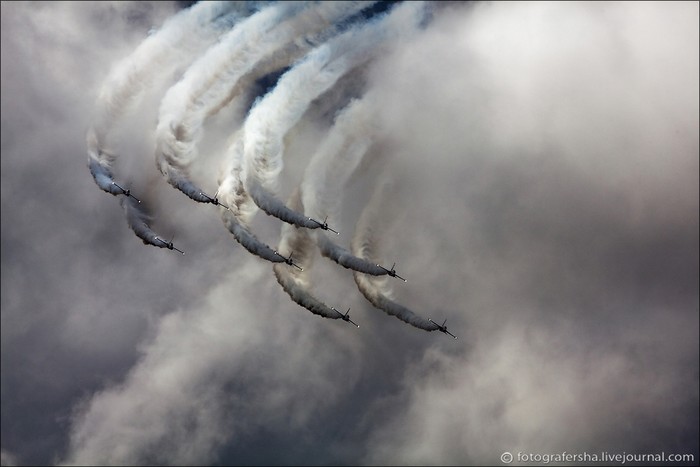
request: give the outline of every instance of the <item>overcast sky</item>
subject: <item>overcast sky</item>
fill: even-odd
[[[343,190],[337,241],[346,248],[375,187],[387,181],[374,223],[379,258],[409,281],[387,280],[393,299],[425,319],[444,320],[458,339],[413,327],[373,307],[358,290],[351,272],[316,254],[309,276],[314,296],[329,306],[348,309],[360,328],[314,315],[290,300],[276,280],[270,263],[250,254],[228,233],[217,206],[194,202],[170,186],[155,166],[155,145],[160,101],[187,68],[166,66],[114,132],[115,180],[126,182],[154,214],[153,230],[173,241],[186,255],[144,244],[128,226],[118,199],[100,190],[87,167],[86,133],[93,120],[99,93],[111,70],[183,7],[173,2],[1,3],[2,232],[2,464],[500,465],[501,453],[675,453],[699,455],[698,264],[699,3],[456,3],[439,5],[421,28],[377,46],[373,58],[322,95],[286,136],[278,196],[284,201],[302,181],[305,168],[332,128],[334,115],[348,99],[372,93],[373,145]],[[193,180],[210,194],[217,189],[230,137],[243,126],[248,108],[265,84],[249,82],[239,96],[205,123],[198,156],[189,167]],[[252,232],[276,248],[283,223],[260,212],[251,223]],[[192,61],[207,50],[187,49]]]

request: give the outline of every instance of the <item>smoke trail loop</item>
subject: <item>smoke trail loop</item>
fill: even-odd
[[[367,152],[374,137],[372,95],[350,102],[336,118],[335,124],[319,149],[312,158],[305,172],[302,184],[305,213],[313,217],[334,219],[339,216],[341,195],[346,184]],[[367,260],[354,256],[351,252],[335,243],[324,233],[318,232],[315,238],[322,255],[346,268],[375,276],[388,274],[386,270]]]
[[[133,230],[138,237],[141,238],[144,244],[156,246],[162,248],[168,247],[165,243],[158,240],[157,235],[149,226],[151,219],[144,211],[143,209],[136,200],[130,197],[125,197],[120,199],[120,202],[125,212],[129,227]]]
[[[165,77],[189,61],[190,57],[212,41],[222,32],[222,26],[230,25],[238,16],[234,9],[241,6],[236,2],[211,1],[198,3],[167,20],[161,28],[142,42],[132,54],[112,69],[103,86],[97,101],[95,115],[86,136],[89,170],[99,188],[113,195],[128,194],[115,184],[112,169],[116,156],[105,150],[112,131],[125,114],[133,110],[145,91],[153,82],[155,77]],[[162,246],[148,224],[150,219],[135,198],[127,196],[121,200],[130,227],[147,245]]]
[[[391,299],[391,292],[387,285],[387,276],[378,279],[356,272],[352,272],[359,290],[372,305],[388,314],[397,318],[415,327],[428,331],[438,330],[438,326],[432,322],[418,315],[411,310]],[[376,248],[376,235],[372,227],[378,217],[379,207],[385,191],[392,182],[382,181],[376,188],[369,202],[361,214],[352,242],[352,251],[355,256],[370,261],[374,260],[374,252]]]
[[[157,130],[156,165],[171,185],[179,189],[196,201],[210,202],[198,194],[202,192],[187,179],[186,169],[198,156],[197,146],[202,136],[202,131],[205,120],[217,112],[230,100],[234,89],[242,78],[249,73],[265,58],[275,53],[296,38],[305,35],[310,38],[327,28],[332,22],[367,6],[361,2],[323,2],[319,4],[303,2],[282,2],[263,9],[244,21],[223,38],[221,42],[213,47],[188,70],[183,79],[170,89],[162,102]]]
[[[274,250],[259,240],[239,221],[234,214],[227,210],[222,210],[222,216],[224,224],[227,228],[234,236],[239,243],[251,253],[270,262],[279,263],[286,261],[282,257],[276,254]]]
[[[342,316],[338,312],[324,304],[309,292],[308,274],[313,262],[313,242],[308,231],[290,224],[283,224],[282,229],[282,235],[279,247],[282,254],[286,255],[294,253],[295,261],[303,268],[303,272],[287,265],[275,264],[273,270],[278,282],[293,301],[315,314],[330,319],[337,319]],[[300,194],[298,188],[290,197],[288,203],[291,209],[302,210]]]
[[[280,78],[273,92],[266,95],[251,111],[245,123],[245,161],[247,169],[244,181],[246,189],[257,205],[266,212],[286,222],[309,228],[318,228],[317,224],[308,227],[307,218],[291,211],[274,196],[279,175],[283,168],[283,136],[299,121],[313,100],[332,87],[337,80],[353,68],[370,59],[380,44],[390,37],[399,37],[408,29],[414,29],[425,10],[422,2],[409,2],[398,6],[380,20],[374,20],[340,34],[313,50],[299,63]]]
[[[274,263],[280,263],[285,260],[280,255],[276,254],[274,249],[262,242],[249,231],[248,224],[253,204],[244,189],[240,173],[243,168],[240,163],[243,151],[243,139],[239,133],[233,136],[234,141],[229,148],[230,154],[231,167],[218,187],[223,203],[229,206],[230,210],[222,210],[222,219],[225,226],[238,242],[251,253],[261,258]]]

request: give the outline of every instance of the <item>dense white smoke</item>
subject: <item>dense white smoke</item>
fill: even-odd
[[[114,66],[103,86],[96,104],[95,115],[87,134],[88,166],[96,183],[102,190],[115,196],[123,194],[128,197],[123,203],[129,227],[148,245],[162,246],[149,226],[149,217],[142,206],[134,203],[123,188],[115,182],[112,168],[117,156],[107,151],[112,135],[125,116],[134,111],[148,88],[160,79],[167,78],[175,71],[189,64],[194,57],[205,49],[238,18],[241,3],[213,1],[197,3],[189,9],[183,10],[167,21],[162,28],[151,35],[128,57]]]
[[[273,269],[278,282],[293,301],[317,315],[327,318],[338,319],[341,315],[331,307],[327,306],[311,294],[310,289],[309,275],[313,260],[313,241],[307,230],[291,224],[283,224],[279,249],[279,254],[290,257],[294,256],[293,262],[298,266],[283,264],[274,264]],[[291,195],[287,205],[292,211],[304,211],[299,190],[297,189]]]
[[[346,73],[371,58],[387,40],[400,40],[415,31],[425,11],[423,2],[409,2],[397,6],[384,17],[368,22],[332,38],[311,52],[299,63],[281,77],[274,89],[255,105],[246,119],[245,128],[244,156],[245,170],[244,186],[257,205],[267,213],[289,223],[312,229],[320,227],[319,222],[286,208],[274,194],[277,187],[277,180],[283,168],[284,137],[306,112],[312,101],[329,89]]]
[[[1,2],[2,92],[2,464],[33,465],[497,465],[504,453],[669,453],[698,457],[698,228],[699,34],[697,2],[197,2]],[[342,323],[349,307],[361,329]],[[210,207],[184,198],[175,185]]]
[[[374,278],[357,271],[353,271],[353,275],[358,288],[365,298],[377,308],[417,328],[429,331],[434,331],[438,329],[437,325],[426,318],[421,317],[408,308],[390,299],[391,292],[387,285],[389,277]],[[375,226],[381,222],[381,213],[380,206],[386,197],[386,191],[391,188],[392,181],[383,181],[378,183],[369,202],[363,211],[358,222],[357,228],[352,240],[352,253],[357,257],[370,263],[376,259],[377,237]]]
[[[372,114],[375,110],[371,104],[373,97],[369,95],[360,100],[353,100],[337,117],[328,135],[310,161],[305,171],[302,186],[305,213],[313,218],[326,220],[330,217],[332,226],[340,219],[340,207],[345,186],[369,149],[374,138]],[[322,255],[349,269],[372,275],[385,275],[387,270],[371,262],[353,255],[351,252],[337,244],[322,232],[316,232],[316,241]]]
[[[205,119],[218,111],[230,98],[230,94],[244,76],[252,72],[263,60],[284,49],[293,40],[312,43],[315,36],[323,32],[335,22],[368,6],[369,2],[325,2],[315,5],[304,2],[282,2],[265,8],[243,21],[222,38],[216,46],[212,47],[189,68],[180,82],[170,88],[161,105],[157,132],[156,164],[171,184],[196,201],[207,203],[212,201],[187,178],[187,167],[196,159]],[[277,66],[286,65],[278,61]]]

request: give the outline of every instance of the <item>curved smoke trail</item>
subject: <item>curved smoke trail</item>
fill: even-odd
[[[98,186],[105,191],[112,194],[122,194],[122,191],[112,185],[112,175],[111,168],[116,156],[106,152],[110,134],[116,125],[128,111],[134,108],[146,89],[151,85],[155,76],[166,76],[189,61],[191,56],[217,38],[221,28],[212,26],[229,24],[236,15],[232,10],[235,4],[227,2],[201,2],[188,9],[181,11],[165,22],[160,30],[146,38],[131,55],[115,66],[104,83],[96,104],[96,114],[87,135],[88,165]]]
[[[406,307],[390,299],[391,292],[387,287],[387,276],[379,279],[357,272],[353,272],[354,279],[362,295],[377,308],[415,327],[428,331],[438,331],[438,326],[426,319],[418,315]],[[358,257],[370,261],[374,259],[374,252],[376,248],[376,236],[372,228],[378,217],[379,205],[383,197],[383,193],[389,187],[389,182],[380,182],[360,217],[352,242],[352,253]]]
[[[125,197],[120,199],[121,206],[123,207],[129,226],[135,233],[138,237],[142,239],[145,244],[166,248],[166,243],[157,239],[157,234],[149,228],[150,218],[144,211],[142,207],[131,197]]]
[[[366,259],[353,255],[352,252],[340,246],[334,242],[324,233],[319,233],[316,242],[319,247],[321,254],[342,266],[353,271],[376,276],[386,275],[389,271]]]
[[[354,172],[373,142],[372,96],[366,96],[362,99],[356,99],[350,102],[337,117],[328,135],[307,166],[302,184],[304,213],[316,219],[330,218],[334,224],[339,215],[342,192],[348,180]],[[316,232],[316,240],[322,255],[348,269],[373,275],[387,275],[386,270],[367,260],[354,256],[351,252],[332,241],[325,232]]]
[[[243,139],[238,132],[233,138],[233,144],[229,147],[230,161],[233,167],[226,172],[226,176],[220,184],[219,189],[223,203],[229,206],[230,210],[222,210],[222,219],[226,227],[238,242],[251,253],[263,259],[279,264],[285,260],[274,252],[276,251],[260,240],[248,230],[248,224],[253,203],[245,191],[240,173],[242,169],[241,160],[243,152]]]
[[[244,185],[246,167],[243,163],[245,139],[239,135],[243,134],[243,129],[232,137],[233,142],[229,147],[225,160],[230,166],[229,170],[224,170],[225,175],[219,185],[219,192],[224,203],[231,208],[233,216],[226,213],[222,214],[225,226],[234,236],[238,242],[250,252],[264,259],[274,262],[282,262],[281,258],[275,254],[273,249],[259,240],[249,230],[249,224],[258,208],[253,202]],[[327,19],[319,21],[318,16],[336,19],[371,5],[374,2],[346,2],[332,8],[328,2],[322,9],[309,10],[305,16],[299,15],[307,21],[316,17],[315,23],[327,24],[331,22]],[[285,55],[286,50],[281,50],[282,57],[276,59],[272,56],[271,63],[264,63],[263,67],[270,67],[272,62],[276,67],[288,64],[294,56],[293,52]],[[286,23],[296,28],[309,26],[297,21]],[[297,46],[297,53],[307,46]],[[305,43],[310,42],[307,34]],[[231,99],[230,95],[225,99]]]
[[[157,133],[156,165],[166,177],[169,183],[196,201],[207,203],[213,201],[188,179],[187,168],[197,157],[197,145],[201,139],[203,125],[206,119],[220,110],[231,98],[233,90],[244,76],[253,71],[259,63],[301,36],[310,42],[313,36],[327,28],[336,21],[366,7],[366,2],[325,2],[309,6],[308,2],[282,2],[263,9],[239,24],[189,68],[182,79],[168,91],[161,105]],[[289,61],[274,64],[281,67],[288,65]],[[286,59],[293,59],[293,54]]]
[[[248,41],[254,42],[258,40],[287,15],[292,14],[300,5],[296,2],[288,2],[264,8],[243,21],[226,34],[218,44],[212,47],[188,69],[182,79],[168,90],[161,104],[156,132],[156,165],[169,183],[195,201],[209,203],[210,199],[202,194],[202,190],[191,182],[186,173],[187,167],[196,157],[196,145],[201,137],[201,127],[209,107],[213,105],[220,88],[228,85],[228,81],[221,81],[222,75],[231,64],[235,64],[239,52]]]
[[[112,169],[116,156],[106,151],[112,131],[125,114],[133,109],[156,77],[166,77],[175,70],[187,64],[193,56],[210,43],[238,17],[234,7],[240,7],[237,2],[216,2],[201,2],[176,14],[166,22],[160,30],[146,38],[132,54],[113,68],[103,86],[96,104],[96,114],[87,133],[88,167],[96,183],[100,189],[115,196],[126,193],[115,184]],[[141,206],[128,196],[121,200],[129,225],[144,242],[151,245],[162,246],[149,226],[150,219]]]
[[[243,246],[250,252],[262,258],[275,263],[279,263],[284,262],[284,259],[277,255],[273,249],[261,242],[252,234],[248,230],[245,226],[241,224],[233,214],[227,210],[223,210],[222,217],[225,225],[238,241]]]
[[[301,214],[290,209],[274,195],[278,177],[283,168],[283,137],[304,114],[313,100],[332,87],[338,79],[355,67],[370,59],[381,45],[390,37],[400,37],[405,30],[415,30],[425,10],[422,2],[406,2],[395,7],[387,14],[332,38],[312,51],[298,64],[281,77],[274,90],[266,95],[251,111],[245,123],[245,188],[257,205],[267,213],[289,223],[312,229],[321,227],[318,223]]]
[[[284,205],[275,195],[277,180],[283,168],[284,138],[317,98],[334,87],[343,76],[375,57],[387,41],[417,30],[427,11],[423,2],[404,2],[362,24],[338,23],[376,2],[316,2],[248,3],[237,11],[233,2],[201,2],[170,19],[161,30],[146,39],[129,58],[116,67],[105,84],[97,104],[97,115],[88,133],[88,167],[99,188],[114,195],[129,193],[114,183],[112,165],[117,157],[106,150],[111,131],[128,110],[132,109],[155,79],[165,79],[177,70],[185,71],[182,79],[169,88],[160,106],[156,137],[156,165],[171,184],[197,202],[215,203],[188,178],[187,168],[195,160],[205,120],[227,105],[239,89],[264,73],[284,69],[304,54],[278,81],[275,88],[254,105],[226,154],[225,163],[230,165],[218,187],[228,209],[221,211],[223,223],[246,250],[272,263],[275,276],[291,299],[316,315],[332,319],[344,318],[342,314],[311,295],[308,274],[293,267],[285,256],[294,254],[294,262],[307,269],[313,264],[315,242],[323,255],[351,270],[360,292],[376,307],[422,330],[433,331],[439,327],[392,300],[385,279],[368,278],[388,273],[373,262],[375,236],[371,230],[382,189],[378,190],[363,212],[350,251],[334,243],[322,232],[310,232],[301,227],[317,229],[323,225],[307,216],[339,218],[343,189],[374,142],[372,96],[353,100],[338,116],[330,134],[312,159],[301,185]],[[150,217],[132,196],[119,199],[131,229],[148,245],[169,248],[149,227]],[[259,209],[284,221],[279,252],[259,240],[249,229],[250,222]],[[203,51],[203,55],[185,70],[195,56]],[[244,15],[248,18],[233,26]]]
[[[337,319],[341,317],[340,313],[329,307],[309,293],[308,272],[313,262],[313,242],[307,230],[290,224],[283,224],[282,229],[282,235],[279,246],[281,253],[285,255],[294,254],[294,261],[305,270],[302,271],[285,264],[276,264],[272,266],[278,282],[292,299],[296,303],[315,314],[326,318]],[[288,202],[290,209],[302,210],[300,193],[298,189],[293,192]]]
[[[115,159],[115,156],[96,149],[95,151],[96,157],[88,156],[88,167],[95,181],[99,188],[108,193],[115,195],[123,194],[122,190],[116,186],[111,168],[112,164]]]

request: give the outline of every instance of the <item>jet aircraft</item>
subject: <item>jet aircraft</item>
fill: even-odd
[[[327,223],[327,215],[323,223],[320,222],[310,217],[308,217],[309,220],[318,224],[321,229],[330,231],[336,233],[336,235],[339,235],[339,232],[329,227]]]
[[[430,321],[438,327],[438,330],[453,337],[455,339],[457,339],[457,337],[448,331],[446,325],[445,327],[446,322],[446,318],[444,321],[442,325],[440,325],[435,322],[431,319],[429,317],[429,321]]]
[[[375,264],[379,267],[386,271],[389,276],[394,277],[395,277],[404,281],[405,282],[407,282],[407,280],[397,274],[395,270],[395,262],[392,266],[391,270],[387,269],[382,266],[378,264]]]
[[[218,189],[213,198],[204,193],[200,192],[200,194],[208,199],[210,203],[214,204],[215,205],[219,205],[230,211],[230,208],[222,203],[218,200]]]
[[[185,254],[183,251],[178,249],[179,248],[174,247],[172,240],[169,242],[167,242],[157,236],[156,235],[155,239],[162,243],[165,247],[171,250],[175,250],[179,252],[183,255]]]
[[[333,306],[332,309],[338,313],[344,321],[351,323],[357,327],[358,329],[359,327],[359,325],[354,322],[349,318],[349,314],[350,308],[348,308],[347,312],[344,314],[340,312],[336,309]]]
[[[283,258],[285,263],[287,264],[295,267],[301,271],[303,271],[303,268],[302,268],[292,261],[292,256],[293,252],[291,253],[290,254],[288,258],[284,256],[275,250],[274,253],[275,254],[280,257]]]
[[[128,198],[129,196],[133,198],[139,203],[141,203],[141,201],[137,198],[131,194],[130,189],[125,189],[116,183],[112,181],[112,185],[116,186],[118,188],[122,191],[122,194],[126,195]]]

